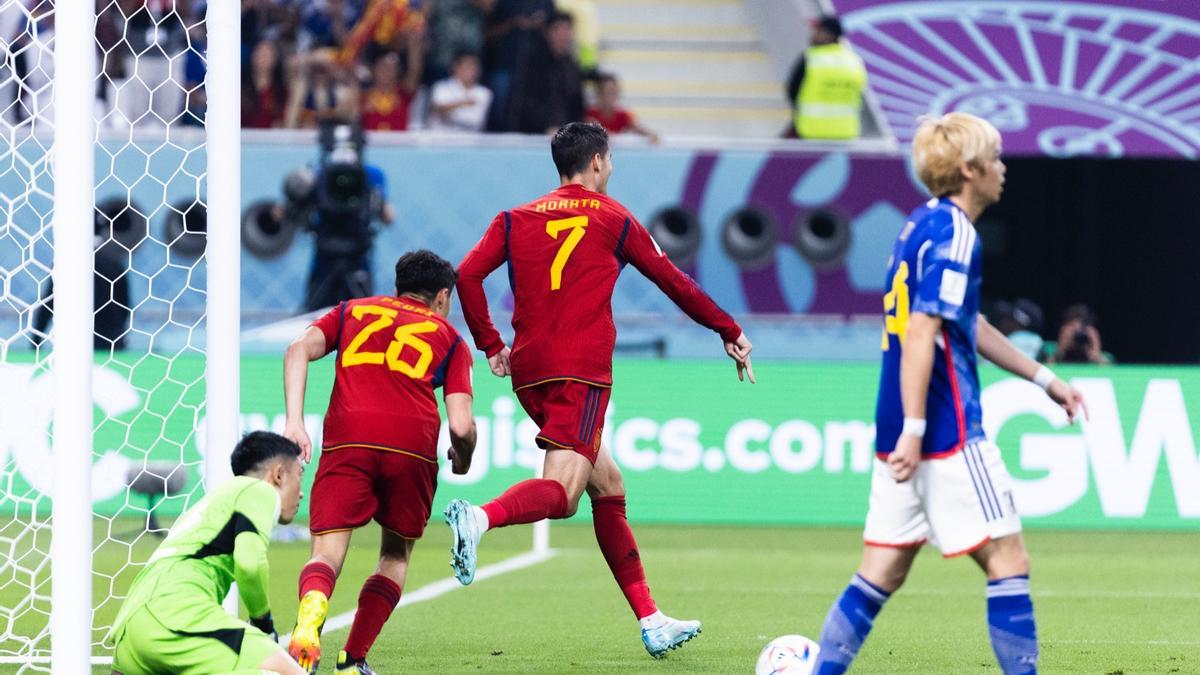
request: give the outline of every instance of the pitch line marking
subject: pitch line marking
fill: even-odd
[[[548,560],[557,554],[557,550],[549,549],[544,551],[531,551],[479,568],[475,576],[475,582],[481,581],[508,573],[524,569]],[[434,599],[440,596],[463,587],[454,577],[448,577],[421,587],[410,593],[402,594],[398,608]],[[323,633],[349,627],[353,621],[355,610],[351,610],[327,619]],[[280,636],[280,643],[286,645],[290,640],[291,632]]]
[[[476,573],[475,582],[481,581],[530,567],[553,558],[559,552],[553,548],[541,551],[531,551],[479,568]],[[462,587],[455,577],[448,577],[421,587],[412,592],[402,595],[398,608],[434,599]],[[51,662],[51,656],[28,657],[22,656],[0,656],[0,665],[16,664],[20,665],[47,664]],[[325,631],[339,630],[350,626],[353,621],[355,609],[329,618],[326,622]],[[91,657],[91,665],[111,665],[113,660],[111,656]],[[280,636],[280,644],[286,646],[290,640],[291,632]]]

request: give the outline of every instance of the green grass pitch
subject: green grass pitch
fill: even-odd
[[[379,672],[464,673],[751,673],[758,650],[772,637],[793,632],[817,638],[825,612],[854,570],[860,551],[859,530],[843,529],[635,525],[652,590],[664,612],[705,622],[703,635],[659,662],[645,654],[636,624],[597,550],[590,525],[570,523],[552,527],[553,558],[395,611],[369,658]],[[1033,561],[1032,583],[1045,673],[1200,673],[1200,534],[1177,532],[1070,532],[1035,530],[1026,534]],[[942,560],[935,549],[924,549],[906,586],[885,607],[853,671],[864,673],[998,673],[987,639],[982,575],[968,559]],[[308,556],[308,543],[274,544],[271,552],[273,609],[280,630],[289,630],[294,619],[296,575]],[[331,616],[354,609],[360,584],[373,568],[378,538],[375,525],[357,532],[347,564],[331,603]],[[448,577],[448,530],[436,519],[416,548],[405,592]],[[481,566],[529,551],[531,536],[527,526],[490,532],[481,548]],[[107,543],[96,556],[97,569],[119,570],[130,550]],[[349,629],[327,632],[322,672],[329,672]],[[10,608],[20,601],[6,585],[0,599]],[[132,550],[142,558],[155,543],[147,538]],[[110,620],[116,603],[105,602],[97,618]],[[107,584],[96,582],[96,599],[107,597]],[[131,578],[130,568],[113,581],[118,588]]]

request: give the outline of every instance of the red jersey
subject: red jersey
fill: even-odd
[[[505,346],[489,316],[482,280],[505,262],[515,301],[511,361],[514,390],[554,380],[575,380],[599,386],[611,386],[613,349],[616,335],[610,301],[618,275],[627,261],[649,278],[695,321],[719,333],[724,341],[734,341],[741,333],[740,326],[665,256],[643,226],[623,206],[609,197],[572,183],[530,203],[497,215],[480,241],[460,264],[458,289],[465,317],[477,347],[491,357]]]
[[[398,88],[393,91],[370,89],[363,94],[362,99],[361,125],[364,130],[389,131],[403,131],[407,129],[409,113],[410,97],[406,92]]]
[[[613,110],[612,114],[608,115],[604,114],[597,106],[586,110],[585,117],[601,125],[605,130],[611,134],[615,134],[620,133],[632,127],[635,121],[633,115],[627,110],[619,108]]]
[[[415,299],[378,296],[344,301],[313,323],[325,336],[326,352],[338,350],[334,385],[325,419],[322,449],[326,452],[347,446],[367,447],[413,454],[436,461],[440,419],[434,389],[443,387],[444,394],[471,393],[471,352],[449,322]]]

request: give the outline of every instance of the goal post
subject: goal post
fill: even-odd
[[[229,455],[240,434],[240,5],[235,2],[209,2],[205,14],[192,9],[200,3],[96,3],[86,0],[0,0],[0,177],[0,486],[0,672],[83,673],[112,662],[110,649],[102,643],[131,584],[166,531],[159,523],[181,512],[230,475]],[[195,102],[210,99],[208,116]]]
[[[240,3],[230,2],[208,2],[206,21],[208,36],[206,89],[208,104],[206,119],[208,230],[207,228],[206,266],[220,273],[207,275],[206,324],[206,402],[207,420],[204,476],[205,490],[211,490],[232,475],[229,460],[230,454],[240,435],[240,306],[241,281],[240,198],[241,22]]]
[[[55,27],[53,115],[54,236],[53,277],[56,315],[53,330],[54,419],[52,448],[54,468],[51,537],[51,671],[57,675],[89,672],[92,640],[92,522],[91,485],[93,414],[91,383],[93,355],[93,230],[94,186],[93,147],[96,140],[93,107],[96,67],[93,45],[95,16],[92,0],[77,0],[59,4]]]

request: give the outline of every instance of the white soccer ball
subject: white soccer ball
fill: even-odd
[[[786,635],[773,640],[762,649],[756,664],[756,675],[773,675],[777,674],[800,675],[808,675],[813,672],[820,649],[819,645],[807,637],[796,635]]]

